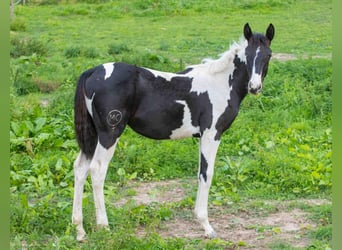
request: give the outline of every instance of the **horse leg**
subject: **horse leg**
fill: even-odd
[[[212,179],[214,172],[214,165],[217,151],[220,141],[214,140],[212,136],[207,135],[203,135],[200,141],[199,180],[197,196],[195,208],[195,215],[205,231],[205,236],[212,238],[216,237],[216,233],[210,224],[208,218],[208,202],[209,190],[211,185]]]
[[[77,236],[77,240],[82,242],[85,238],[86,233],[83,227],[83,223],[82,204],[84,184],[88,174],[91,160],[86,158],[85,153],[84,155],[81,151],[76,159],[74,163],[74,197],[73,202],[72,223],[76,226]]]
[[[96,214],[96,222],[98,227],[108,227],[108,221],[105,206],[103,188],[104,190],[104,183],[109,163],[114,153],[116,145],[118,140],[115,140],[114,144],[108,148],[103,147],[100,142],[98,142],[93,158],[90,165],[90,173],[92,182],[93,192]]]

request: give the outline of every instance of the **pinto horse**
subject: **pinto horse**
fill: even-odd
[[[261,90],[271,56],[270,44],[274,36],[274,26],[270,23],[265,34],[253,33],[247,22],[243,29],[244,38],[238,43],[233,43],[228,50],[215,60],[206,60],[201,64],[190,66],[183,71],[178,73],[163,72],[119,62],[113,62],[100,65],[86,71],[80,76],[75,94],[74,119],[77,140],[81,150],[74,164],[74,194],[72,220],[76,227],[78,241],[84,240],[86,234],[83,227],[82,202],[83,189],[88,173],[90,173],[96,212],[96,222],[99,227],[108,227],[108,221],[105,206],[103,188],[108,165],[113,155],[120,136],[127,125],[140,134],[149,138],[158,139],[176,139],[190,137],[199,137],[199,155],[198,190],[194,213],[205,231],[205,235],[211,238],[217,235],[208,220],[208,197],[214,171],[214,163],[221,136],[231,125],[238,113],[240,104],[248,92],[252,94],[258,94]]]

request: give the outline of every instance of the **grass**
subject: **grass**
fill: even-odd
[[[302,1],[294,3],[287,1],[265,8],[262,3],[254,7],[241,9],[244,14],[239,16],[239,4],[227,1],[216,1],[212,3],[194,1],[192,8],[183,10],[182,6],[168,4],[169,15],[165,15],[163,8],[166,4],[163,0],[155,8],[152,2],[148,14],[139,1],[131,1],[126,3],[112,2],[90,8],[87,4],[48,6],[39,6],[39,14],[44,24],[37,19],[27,18],[36,14],[37,8],[17,7],[18,17],[27,19],[26,31],[20,33],[49,45],[52,56],[50,63],[58,63],[64,59],[63,52],[71,46],[92,47],[96,44],[96,48],[99,52],[99,57],[94,60],[88,60],[86,64],[82,58],[68,61],[73,67],[82,70],[105,61],[115,61],[126,59],[123,55],[115,56],[108,54],[108,47],[114,43],[126,44],[135,49],[125,54],[134,55],[134,61],[148,53],[160,55],[171,59],[172,65],[181,60],[183,64],[193,64],[206,57],[214,57],[228,48],[230,42],[238,39],[242,34],[242,26],[249,21],[254,31],[264,31],[269,22],[273,22],[276,28],[276,39],[272,47],[275,52],[302,54],[324,54],[331,53],[331,10],[329,2],[309,1]],[[163,70],[179,70],[180,67],[174,67],[158,65]],[[73,80],[78,76],[78,70],[72,72]],[[70,73],[65,69],[62,76],[70,77]],[[160,48],[168,46],[168,51],[160,50]],[[241,1],[248,6],[249,1]],[[193,11],[200,8],[204,9],[201,11]],[[311,32],[314,26],[316,32]],[[184,11],[178,14],[179,9]],[[293,8],[297,11],[288,11]],[[277,40],[282,42],[277,44]]]
[[[271,48],[276,53],[292,53],[298,56],[308,55],[309,59],[284,62],[272,60],[262,96],[247,96],[238,117],[231,128],[223,137],[216,161],[216,170],[209,203],[227,214],[246,210],[256,217],[273,213],[283,205],[267,205],[264,200],[284,200],[304,198],[331,198],[331,73],[332,69],[331,60],[309,58],[315,55],[329,55],[332,49],[331,28],[331,1],[277,1],[233,1],[137,1],[75,1],[71,3],[40,0],[25,6],[16,6],[16,18],[11,25],[11,124],[10,137],[11,163],[10,170],[11,192],[11,248],[108,249],[244,249],[244,242],[236,242],[195,238],[164,238],[157,232],[167,221],[178,217],[186,219],[191,216],[196,192],[194,186],[184,200],[170,204],[154,204],[145,206],[129,203],[122,207],[107,207],[111,231],[96,231],[90,181],[86,183],[84,201],[85,226],[89,236],[87,243],[79,244],[74,240],[75,232],[70,220],[73,185],[72,165],[78,151],[74,136],[72,112],[75,83],[81,72],[98,64],[110,61],[122,61],[166,71],[184,70],[185,65],[197,63],[206,57],[215,57],[226,50],[231,42],[240,38],[244,23],[249,22],[253,30],[263,32],[271,21],[275,26],[277,32]],[[128,181],[150,181],[195,177],[197,173],[197,139],[174,141],[155,141],[142,138],[128,128],[121,137],[106,180],[106,199],[133,195],[135,191],[125,190]],[[314,229],[306,229],[303,236],[314,248],[323,249],[331,245],[331,205],[313,206],[296,202],[287,209],[298,208],[308,213],[308,219],[319,225]],[[269,243],[271,249],[296,249],[289,243]],[[137,236],[137,230],[141,227],[147,228],[148,234],[142,238]],[[267,234],[273,229],[260,226]]]

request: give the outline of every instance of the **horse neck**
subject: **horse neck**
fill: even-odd
[[[246,60],[242,58],[237,54],[236,53],[234,60],[233,59],[234,68],[233,72],[230,74],[229,79],[229,86],[230,86],[232,90],[231,89],[232,93],[238,98],[236,98],[240,105],[241,102],[247,94],[248,93],[248,89],[247,88],[249,79],[247,70],[247,66],[245,61]]]

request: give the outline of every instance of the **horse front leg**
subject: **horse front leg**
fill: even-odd
[[[211,238],[216,237],[216,233],[210,224],[208,218],[208,202],[209,190],[211,185],[212,179],[214,172],[214,165],[217,151],[220,141],[212,139],[214,137],[203,136],[200,141],[200,154],[198,180],[198,189],[196,202],[195,209],[195,214],[199,222],[205,230],[205,236]]]

